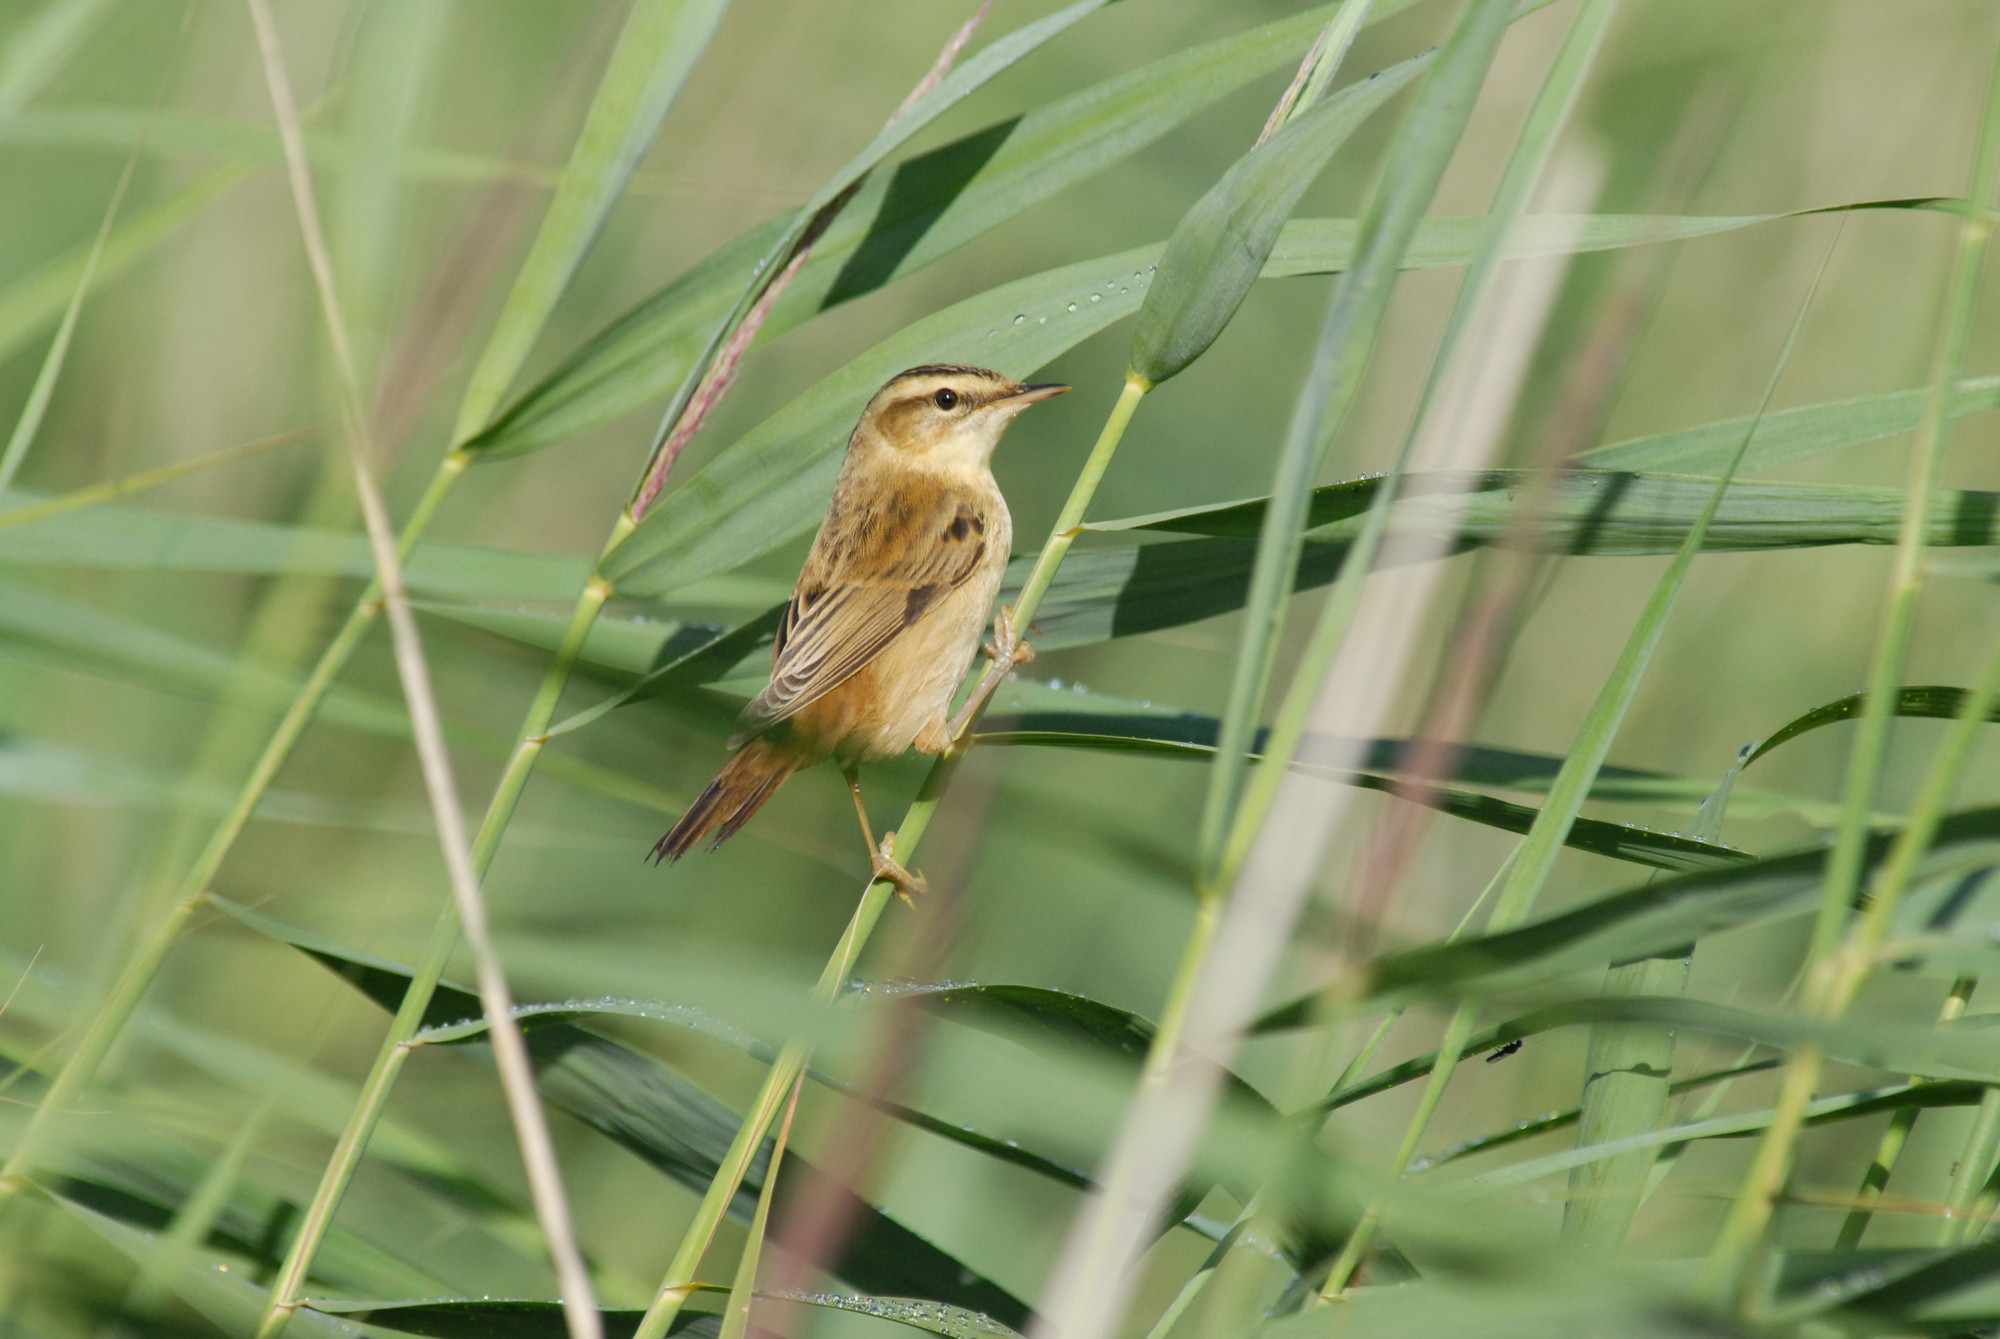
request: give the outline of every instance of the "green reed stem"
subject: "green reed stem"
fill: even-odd
[[[1459,1004],[1448,1024],[1427,1084],[1387,1176],[1398,1179],[1406,1172],[1449,1083],[1452,1074],[1477,1021],[1479,1002],[1467,1001]],[[1346,1241],[1320,1293],[1323,1298],[1336,1297],[1348,1284],[1372,1240],[1380,1221],[1380,1207],[1372,1205]]]
[[[1299,1111],[1309,1103],[1325,1114],[1319,1122],[1300,1121],[1296,1127],[1299,1154],[1310,1154],[1316,1133],[1324,1128],[1343,1093],[1356,1083],[1407,1011],[1399,1007],[1383,1017],[1360,1048],[1329,1082],[1324,1077],[1335,1056],[1334,1038],[1330,1035],[1320,1057],[1301,1061],[1295,1068],[1290,1093],[1279,1101],[1285,1110]],[[1237,1333],[1249,1322],[1247,1266],[1212,1255],[1210,1264],[1187,1286],[1197,1292],[1208,1286],[1208,1273],[1216,1274],[1216,1298],[1206,1314],[1201,1339]],[[1263,1192],[1258,1192],[1216,1252],[1220,1253],[1244,1235],[1258,1241],[1281,1236],[1287,1227],[1271,1207],[1263,1205]],[[1520,847],[1516,845],[1443,942],[1457,942],[1504,879]],[[1316,1002],[1308,1027],[1330,1026],[1327,1007],[1331,997],[1323,994]],[[1415,1124],[1406,1139],[1412,1157],[1423,1130]],[[1164,1339],[1165,1330],[1157,1325],[1149,1339]],[[1175,1304],[1183,1309],[1195,1299],[1190,1295]]]
[[[1808,1006],[1821,1017],[1836,1018],[1869,970],[1873,939],[1878,940],[1889,910],[1878,897],[1855,938],[1842,948],[1866,853],[1870,815],[1884,765],[1893,712],[1924,577],[1925,539],[1949,428],[1948,399],[1964,365],[1992,222],[1981,208],[1962,217],[1924,409],[1912,451],[1904,511],[1893,563],[1886,613],[1844,785],[1841,825],[1826,865],[1820,906],[1808,955]],[[1753,1301],[1750,1263],[1772,1215],[1823,1059],[1819,1047],[1809,1045],[1789,1056],[1771,1123],[1703,1268],[1702,1286],[1713,1300],[1747,1310]],[[1982,206],[1991,200],[2000,163],[2000,65],[1990,79],[1974,163],[1971,201]],[[1922,847],[1899,842],[1913,862]]]
[[[789,1041],[780,1052],[688,1226],[634,1339],[662,1339],[696,1285],[696,1272],[788,1090],[803,1071],[811,1047]],[[1125,384],[1013,607],[1016,627],[1024,633],[1079,532],[1087,509],[1138,405],[1152,386],[1128,369]],[[832,1002],[849,975],[893,891],[893,884],[879,879],[868,886],[812,993],[815,1001]],[[979,722],[976,713],[949,749],[933,763],[896,833],[893,851],[898,862],[910,861]]]
[[[206,899],[208,887],[278,772],[380,609],[380,583],[371,580],[346,621],[302,685],[210,839],[176,889],[173,904],[123,971],[45,1094],[0,1173],[0,1196],[9,1195],[24,1184],[50,1134],[50,1122],[86,1089],[161,968],[172,947]],[[407,557],[470,459],[455,451],[446,456],[398,540],[398,558]]]
[[[1967,1239],[1972,1222],[1969,1216],[1976,1206],[2000,1148],[2000,1089],[1988,1088],[1983,1095],[1952,1176],[1945,1203],[1945,1212],[1937,1227],[1935,1243],[1940,1246],[1959,1245]]]
[[[295,1310],[315,1254],[366,1149],[457,942],[460,929],[454,904],[447,900],[380,1049],[272,1289],[256,1333],[258,1339],[272,1339]],[[545,733],[594,621],[612,592],[608,583],[593,575],[580,596],[564,636],[528,710],[515,747],[471,846],[475,871],[484,878],[546,741]],[[607,554],[630,534],[636,523],[625,510],[604,549]]]
[[[756,1282],[780,1168],[786,1150],[804,1079],[802,1072],[792,1083],[747,1237],[725,1307],[719,1339],[746,1339],[756,1294]]]

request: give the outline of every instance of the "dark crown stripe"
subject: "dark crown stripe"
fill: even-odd
[[[942,364],[928,364],[905,369],[884,385],[891,386],[903,381],[922,377],[944,375],[964,375],[990,379],[1007,384],[1011,380],[990,369],[966,365]]]

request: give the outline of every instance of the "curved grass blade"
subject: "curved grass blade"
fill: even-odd
[[[94,282],[101,290],[147,257],[220,198],[251,175],[254,165],[230,164],[213,171],[166,198],[132,214],[126,222],[111,230],[99,253],[95,241],[74,248],[0,290],[0,361],[10,358],[48,326],[60,320],[95,256]]]
[[[621,1144],[694,1192],[707,1189],[740,1124],[740,1116],[662,1063],[563,1020],[587,1011],[559,1008],[546,1016],[526,1015],[527,1035],[543,1099]],[[862,1291],[912,1294],[971,1309],[1017,1324],[1029,1314],[1026,1305],[850,1191],[841,1190],[859,1224],[834,1272]],[[382,1008],[393,1012],[402,1002],[412,975],[408,968],[216,898],[214,904],[252,930],[299,949],[336,973]],[[458,1024],[481,1015],[479,997],[470,990],[440,982],[425,1011],[422,1024],[447,1036],[461,1035]],[[732,1214],[748,1222],[762,1187],[769,1149],[768,1140],[729,1207]],[[795,1194],[825,1175],[793,1152],[786,1167]],[[677,1010],[670,1020],[687,1026],[688,1015]]]
[[[1475,1190],[1492,1191],[1509,1188],[1588,1163],[1634,1151],[1702,1139],[1746,1137],[1760,1135],[1774,1123],[1775,1109],[1766,1108],[1649,1131],[1528,1161],[1467,1178],[1467,1184]],[[1806,1104],[1803,1115],[1807,1124],[1822,1124],[1877,1115],[1930,1097],[1956,1099],[1960,1086],[1901,1083],[1815,1099]],[[1963,1105],[1955,1100],[1942,1100],[1938,1105]],[[1984,1088],[1991,1084],[1978,1082],[1965,1087]]]
[[[823,380],[737,441],[656,506],[603,567],[622,593],[648,596],[738,565],[811,528],[821,515],[850,426],[868,399],[891,375],[919,361],[963,361],[1022,377],[1141,307],[1161,249],[1156,243],[1015,280],[918,321]],[[1358,232],[1351,220],[1294,220],[1286,226],[1262,273],[1275,278],[1341,271],[1352,262]],[[1581,234],[1567,249],[1595,249],[1651,243],[1672,235],[1695,235],[1764,222],[1769,216],[1667,220],[1621,215]],[[1405,259],[1412,266],[1465,264],[1478,250],[1484,220],[1445,220],[1420,223]],[[1558,231],[1549,226],[1535,235],[1553,239]]]
[[[30,517],[17,527],[5,520],[12,512],[0,512],[0,565],[95,568],[270,575],[338,576],[366,580],[372,572],[365,539],[354,534],[274,523],[181,515],[97,504],[82,512]],[[413,551],[405,575],[411,589],[435,598],[545,602],[568,601],[588,574],[589,561],[557,555],[429,542]],[[17,493],[9,495],[38,510],[64,501]]]
[[[78,488],[57,496],[29,501],[0,510],[0,530],[94,507],[117,498],[125,497],[314,436],[320,429],[308,428],[287,432],[207,453],[191,459],[101,483]],[[5,485],[0,483],[0,499],[9,495]]]
[[[1719,870],[1697,872],[1613,893],[1541,920],[1449,945],[1421,948],[1378,960],[1370,970],[1369,997],[1376,999],[1471,992],[1488,994],[1567,972],[1657,953],[1713,932],[1799,912],[1811,907],[1827,851],[1817,845]],[[1942,825],[1927,868],[1956,868],[1983,860],[1987,849],[2000,843],[2000,809],[1986,808],[1957,813]],[[1865,863],[1871,869],[1884,858],[1891,838],[1881,833],[1870,840]]]
[[[605,221],[721,19],[728,0],[640,0],[630,11],[537,236],[471,376],[451,436],[460,443],[484,425],[498,407]]]
[[[1711,869],[1736,864],[1754,858],[1747,853],[1728,846],[1628,825],[1578,818],[1563,843],[1571,848],[1665,870]],[[1340,783],[1385,792],[1454,817],[1506,831],[1526,833],[1538,810],[1464,790],[1432,784],[1412,787],[1386,775],[1326,770],[1296,757],[1290,766]],[[1089,734],[1067,731],[1027,730],[974,736],[977,743],[1120,751],[1195,760],[1211,760],[1215,753],[1214,730],[1209,731],[1210,742],[1198,745],[1179,738],[1155,738],[1135,733]],[[1250,758],[1262,760],[1261,750],[1252,749]]]
[[[1802,714],[1760,742],[1746,760],[1746,765],[1786,742],[1824,726],[1858,718],[1864,713],[1867,695],[1863,692],[1849,695]],[[1890,711],[1897,717],[1937,719],[1957,719],[1971,693],[1964,689],[1939,684],[1901,687]],[[2000,708],[1986,718],[1991,722],[2000,723]]]
[[[1850,446],[1914,431],[1919,424],[1928,390],[1920,388],[1772,412],[1757,420],[1746,418],[1720,421],[1685,430],[1607,444],[1577,455],[1576,463],[1594,469],[1700,472],[1720,467],[1748,432],[1749,440],[1741,469],[1764,469]],[[2000,376],[1961,380],[1950,395],[1945,413],[1955,419],[2000,409]]]
[[[438,1339],[563,1339],[562,1307],[558,1301],[480,1297],[476,1298],[421,1298],[373,1301],[310,1298],[301,1304],[301,1313],[340,1323],[347,1335],[354,1325]],[[668,1333],[688,1339],[719,1339],[722,1318],[716,1313],[688,1313],[676,1318]],[[607,1339],[627,1339],[637,1328],[642,1311],[606,1307],[598,1311]]]
[[[698,1007],[624,998],[607,998],[516,1006],[515,1016],[527,1029],[573,1022],[600,1015],[650,1020],[682,1027],[722,1041],[768,1063],[776,1053],[774,1048],[726,1021]],[[904,1122],[1007,1163],[1019,1166],[1067,1186],[1082,1187],[1090,1184],[1086,1171],[1031,1150],[1010,1139],[1004,1141],[874,1095],[822,1070],[808,1068],[806,1074],[817,1082]],[[420,1044],[454,1044],[482,1036],[487,1028],[483,1017],[423,1027],[412,1040]],[[341,960],[340,952],[314,954],[330,965]]]
[[[55,77],[103,19],[110,6],[109,0],[53,0],[16,30],[0,55],[0,124],[13,119]]]
[[[675,388],[654,443],[640,511],[649,512],[657,483],[651,476],[672,467],[673,451],[662,451],[727,341],[750,315],[775,282],[786,282],[802,248],[813,246],[816,233],[835,219],[874,167],[937,116],[1021,58],[1112,0],[1078,0],[1070,6],[1010,33],[955,67],[918,100],[900,109],[878,136],[795,212],[756,232],[768,244],[745,265],[731,266],[719,297],[720,318],[695,325],[688,348],[693,355],[672,383]],[[472,459],[489,457],[495,441],[472,436],[463,447]]]
[[[169,1262],[162,1259],[164,1248],[160,1240],[59,1194],[54,1200],[64,1211],[142,1269],[157,1265],[174,1270],[163,1281],[181,1300],[227,1335],[247,1335],[254,1330],[266,1291],[230,1269],[227,1263],[199,1255],[192,1260]],[[352,1339],[352,1328],[329,1316],[311,1314],[295,1317],[299,1334],[317,1339]]]
[[[1512,542],[1519,547],[1573,557],[1670,553],[1685,538],[1717,481],[1712,478],[1615,471],[1560,471],[1548,484],[1544,509],[1531,513],[1520,496],[1537,483],[1531,471],[1495,470],[1480,473],[1410,474],[1391,511],[1391,542],[1399,530],[1425,534],[1456,530],[1459,548]],[[1766,481],[1733,483],[1703,534],[1704,551],[1743,551],[1843,543],[1893,543],[1902,489]],[[2000,541],[2000,493],[1940,490],[1927,534],[1935,547],[1978,546]],[[1221,537],[1246,535],[1264,513],[1262,498],[1206,508],[1090,524],[1093,531],[1156,530]],[[1316,489],[1308,541],[1328,542],[1352,536],[1380,489],[1380,479],[1362,478]],[[1398,558],[1392,541],[1383,561]]]
[[[768,341],[829,308],[874,291],[937,260],[1001,222],[1153,142],[1197,112],[1282,63],[1324,18],[1325,6],[1176,54],[905,160],[889,173],[871,174],[823,236],[766,321],[759,338]],[[669,393],[684,377],[706,331],[723,318],[746,273],[773,247],[794,216],[786,215],[745,232],[591,339],[503,412],[477,439],[481,451],[497,455],[532,450],[599,425]]]
[[[1433,485],[1423,476],[1405,476],[1410,495],[1394,503],[1391,525],[1419,533],[1454,530],[1459,551],[1504,543],[1571,556],[1632,556],[1673,552],[1686,538],[1713,488],[1713,481],[1657,476],[1567,475],[1545,493],[1547,509],[1525,506],[1525,477],[1502,471],[1482,475],[1473,491],[1422,496]],[[1255,549],[1250,539],[1216,537],[1077,554],[1067,563],[1037,616],[1037,644],[1053,649],[1182,625],[1238,609],[1245,601]],[[1702,538],[1705,552],[1741,552],[1852,543],[1892,544],[1902,501],[1900,491],[1799,484],[1734,484]],[[1944,493],[1933,510],[1929,541],[1936,546],[1983,546],[2000,543],[2000,493]],[[1344,518],[1312,531],[1302,550],[1293,589],[1312,589],[1334,580],[1361,520],[1350,511]],[[1338,508],[1364,509],[1378,482],[1366,480],[1336,486]],[[1381,561],[1394,564],[1402,557],[1392,531]],[[1026,559],[1009,569],[1008,592],[1019,587]]]
[[[305,1306],[326,1316],[438,1339],[559,1339],[563,1333],[558,1303],[524,1299],[464,1298],[391,1301],[308,1300]],[[917,1298],[759,1290],[755,1296],[760,1303],[785,1303],[869,1316],[948,1339],[1017,1339],[1017,1331],[976,1311]],[[713,1313],[685,1312],[676,1317],[667,1333],[692,1339],[713,1339],[720,1334],[721,1317]],[[643,1311],[605,1308],[602,1312],[606,1334],[616,1339],[635,1332]]]

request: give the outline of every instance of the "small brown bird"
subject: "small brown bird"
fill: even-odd
[[[740,829],[795,770],[833,758],[847,778],[876,877],[891,880],[906,899],[926,884],[892,857],[893,831],[876,844],[860,792],[857,766],[907,751],[941,754],[1007,670],[1033,657],[1004,607],[996,617],[991,670],[956,717],[946,719],[951,701],[972,659],[1011,552],[1011,518],[988,464],[1005,427],[1027,406],[1070,389],[1062,384],[1023,385],[985,368],[927,364],[901,372],[872,397],[855,429],[827,512],[777,630],[770,683],[746,706],[728,743],[736,755],[653,850],[654,859],[677,859],[713,830],[712,849]]]

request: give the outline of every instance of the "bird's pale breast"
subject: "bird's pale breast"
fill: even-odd
[[[992,522],[980,568],[853,676],[798,712],[792,722],[792,738],[815,754],[834,757],[841,765],[880,760],[905,753],[923,729],[948,717],[952,699],[978,649],[1012,549],[1010,519],[996,487],[988,514]]]

